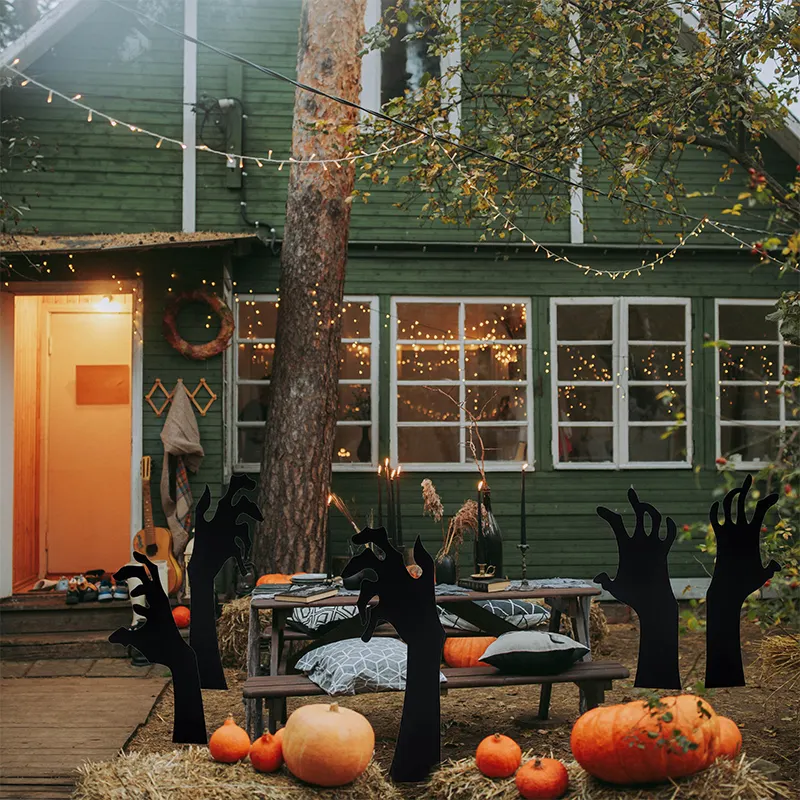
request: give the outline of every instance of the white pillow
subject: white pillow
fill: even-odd
[[[502,672],[511,674],[540,675],[555,674],[564,671],[577,661],[589,653],[589,649],[582,644],[562,634],[548,632],[528,631],[505,633],[489,645],[479,660],[495,667]]]

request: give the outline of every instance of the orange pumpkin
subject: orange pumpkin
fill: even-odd
[[[521,762],[521,748],[514,740],[507,736],[496,733],[481,741],[476,751],[476,766],[483,775],[492,778],[507,778],[514,774]]]
[[[588,772],[599,779],[616,784],[632,784],[658,782],[693,774],[706,768],[715,760],[720,729],[718,716],[706,701],[692,694],[663,698],[658,706],[651,706],[644,700],[592,709],[577,720],[571,732],[571,749],[579,764]]]
[[[526,800],[555,800],[563,795],[568,788],[569,778],[565,766],[558,760],[550,758],[537,758],[525,763],[517,772],[515,779],[515,783],[520,794]]]
[[[255,770],[259,772],[268,773],[277,771],[283,765],[282,744],[282,736],[279,732],[274,735],[266,732],[252,744],[249,752],[250,760]]]
[[[172,615],[178,628],[185,628],[189,626],[191,616],[189,608],[182,606],[176,606],[172,611]]]
[[[313,785],[328,787],[340,786],[351,782],[364,772],[372,757],[375,741],[374,732],[366,717],[353,710],[334,704],[312,704],[300,707],[291,714],[283,731],[282,747],[284,760],[290,772],[299,779]]]
[[[258,578],[256,585],[273,584],[287,584],[291,583],[291,575],[278,573],[274,573],[272,574],[265,574]]]
[[[443,653],[444,661],[448,666],[459,668],[479,666],[488,666],[479,660],[489,645],[496,640],[496,637],[448,637],[445,642]]]
[[[223,724],[212,735],[209,741],[209,750],[213,760],[224,763],[233,763],[244,759],[250,751],[250,740],[248,734],[234,722],[233,716],[229,715]]]
[[[717,752],[719,758],[723,758],[736,759],[739,755],[743,745],[741,732],[739,728],[733,720],[723,716],[718,716],[720,732],[717,744]]]

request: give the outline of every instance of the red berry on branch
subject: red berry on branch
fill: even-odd
[[[717,457],[715,461],[717,465],[722,465],[727,464],[727,459],[723,457]]]
[[[688,524],[684,524],[682,528],[684,532],[688,532],[690,531],[690,527]]]

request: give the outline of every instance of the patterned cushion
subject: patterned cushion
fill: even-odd
[[[520,631],[503,634],[487,647],[480,660],[493,666],[504,673],[530,675],[547,675],[562,672],[590,652],[586,646],[564,635],[550,632]]]
[[[297,663],[297,669],[305,672],[307,677],[330,695],[353,695],[359,693],[405,689],[406,673],[407,647],[401,640],[384,637],[375,637],[366,643],[358,639],[350,639],[321,646],[304,655]],[[440,682],[447,680],[440,672]]]
[[[359,615],[356,606],[328,606],[326,607],[303,607],[295,609],[287,621],[288,625],[296,630],[314,636],[321,636],[343,621]]]
[[[503,599],[490,600],[483,601],[476,601],[478,605],[507,621],[521,630],[528,630],[548,622],[550,615],[549,610],[543,606],[526,601]],[[458,616],[439,607],[439,615],[441,624],[445,627],[461,630],[474,632],[478,630],[476,626]]]

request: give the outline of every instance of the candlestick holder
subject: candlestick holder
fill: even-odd
[[[522,565],[522,575],[521,586],[526,588],[529,584],[527,577],[526,552],[529,548],[529,544],[518,544],[517,546],[521,553]]]

